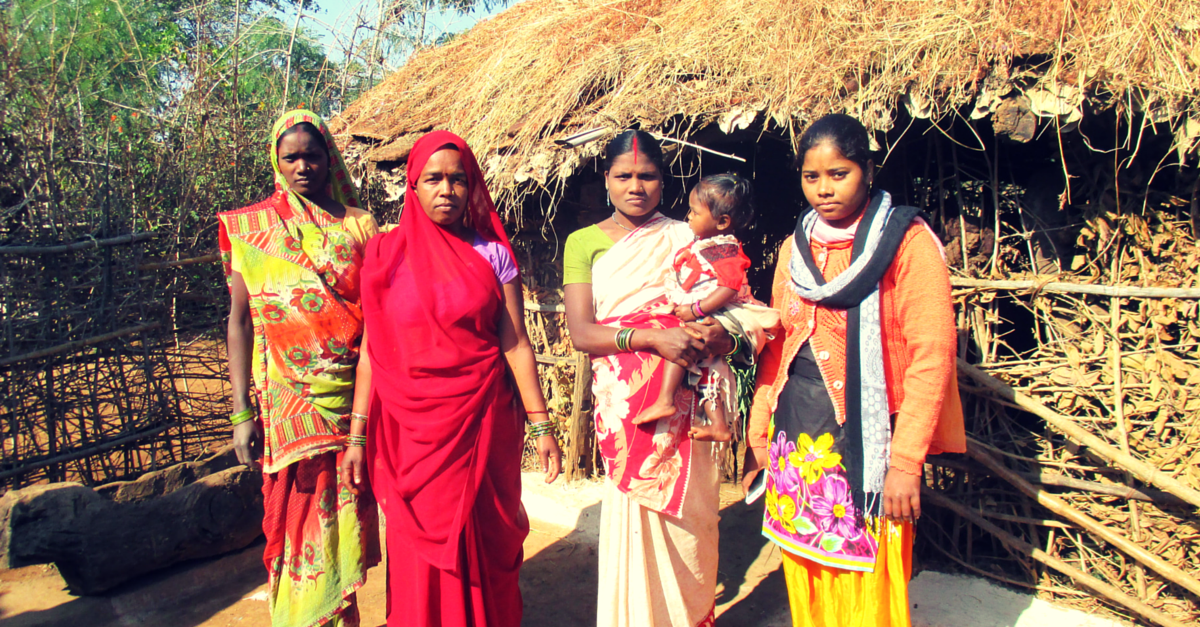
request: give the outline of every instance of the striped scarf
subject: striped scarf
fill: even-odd
[[[851,266],[827,283],[812,255],[809,239],[819,219],[815,210],[803,213],[796,227],[793,253],[789,269],[794,290],[802,299],[847,312],[846,401],[846,449],[843,456],[857,511],[869,518],[883,515],[882,492],[889,464],[891,429],[884,364],[879,283],[889,267],[909,225],[921,213],[916,207],[892,206],[890,193],[879,191],[870,199],[854,237]]]

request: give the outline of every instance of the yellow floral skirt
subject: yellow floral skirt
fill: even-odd
[[[913,527],[907,523],[896,524],[884,519],[874,572],[858,572],[828,567],[784,551],[783,566],[794,627],[911,627],[908,588],[912,565]]]

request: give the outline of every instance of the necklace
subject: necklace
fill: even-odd
[[[616,218],[616,212],[614,212],[611,218],[614,223],[621,228],[631,233],[634,229],[629,228],[619,222]]]

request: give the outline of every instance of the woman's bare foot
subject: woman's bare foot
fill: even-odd
[[[635,417],[632,421],[634,425],[638,425],[659,420],[659,419],[671,417],[676,411],[675,405],[668,400],[667,402],[659,401],[644,410]]]
[[[726,442],[731,439],[732,434],[727,425],[723,423],[710,423],[710,424],[699,426],[693,426],[689,431],[689,437],[694,440],[701,441]]]

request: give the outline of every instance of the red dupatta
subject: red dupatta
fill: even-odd
[[[486,475],[493,434],[507,421],[518,422],[501,352],[497,324],[503,302],[501,288],[489,263],[466,242],[434,223],[421,207],[415,190],[417,182],[431,154],[451,145],[458,150],[467,173],[469,194],[466,217],[483,238],[511,247],[473,154],[462,138],[447,131],[434,131],[421,138],[412,148],[407,165],[407,190],[399,227],[369,242],[364,264],[362,297],[373,376],[368,458],[371,462],[371,484],[391,526],[395,525],[421,557],[437,568],[457,570],[461,535]]]

